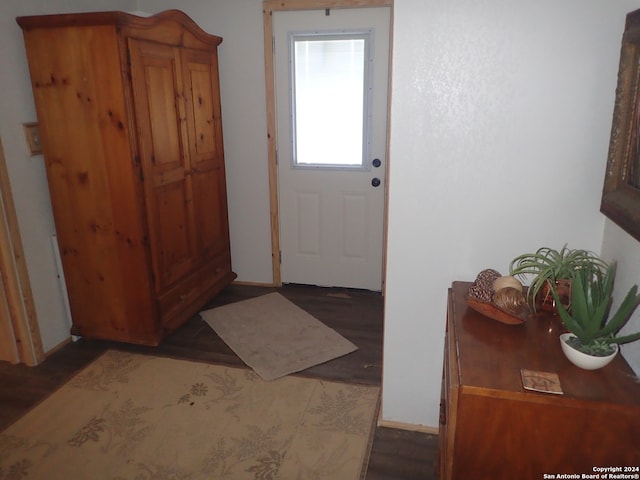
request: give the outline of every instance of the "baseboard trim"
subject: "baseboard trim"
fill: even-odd
[[[70,336],[64,340],[45,352],[45,358],[46,358],[54,354],[69,344],[73,342],[73,338],[74,337]]]
[[[438,435],[439,429],[435,427],[407,423],[387,420],[379,419],[378,424],[379,427],[393,428],[396,429],[412,431],[430,434],[434,435]]]
[[[232,282],[233,285],[244,286],[265,287],[276,287],[278,286],[273,283],[252,282],[244,281],[238,281],[236,280]]]

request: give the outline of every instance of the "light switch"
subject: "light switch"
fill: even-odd
[[[32,156],[42,154],[42,149],[39,128],[39,126],[37,122],[23,124],[24,129],[29,151]]]

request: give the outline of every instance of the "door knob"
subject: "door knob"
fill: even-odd
[[[381,183],[380,179],[376,177],[374,177],[371,181],[371,185],[374,187],[378,187]]]

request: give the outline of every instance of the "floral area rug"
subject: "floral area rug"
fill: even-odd
[[[108,351],[46,400],[0,434],[0,479],[220,480],[225,479],[309,479],[356,480],[364,477],[379,402],[379,387],[357,386],[289,376],[266,383],[250,370],[114,351]]]

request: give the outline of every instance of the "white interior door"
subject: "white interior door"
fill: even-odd
[[[282,282],[381,290],[382,279],[387,138],[387,111],[390,21],[390,7],[274,12],[274,58],[276,81],[276,108],[281,275]]]

